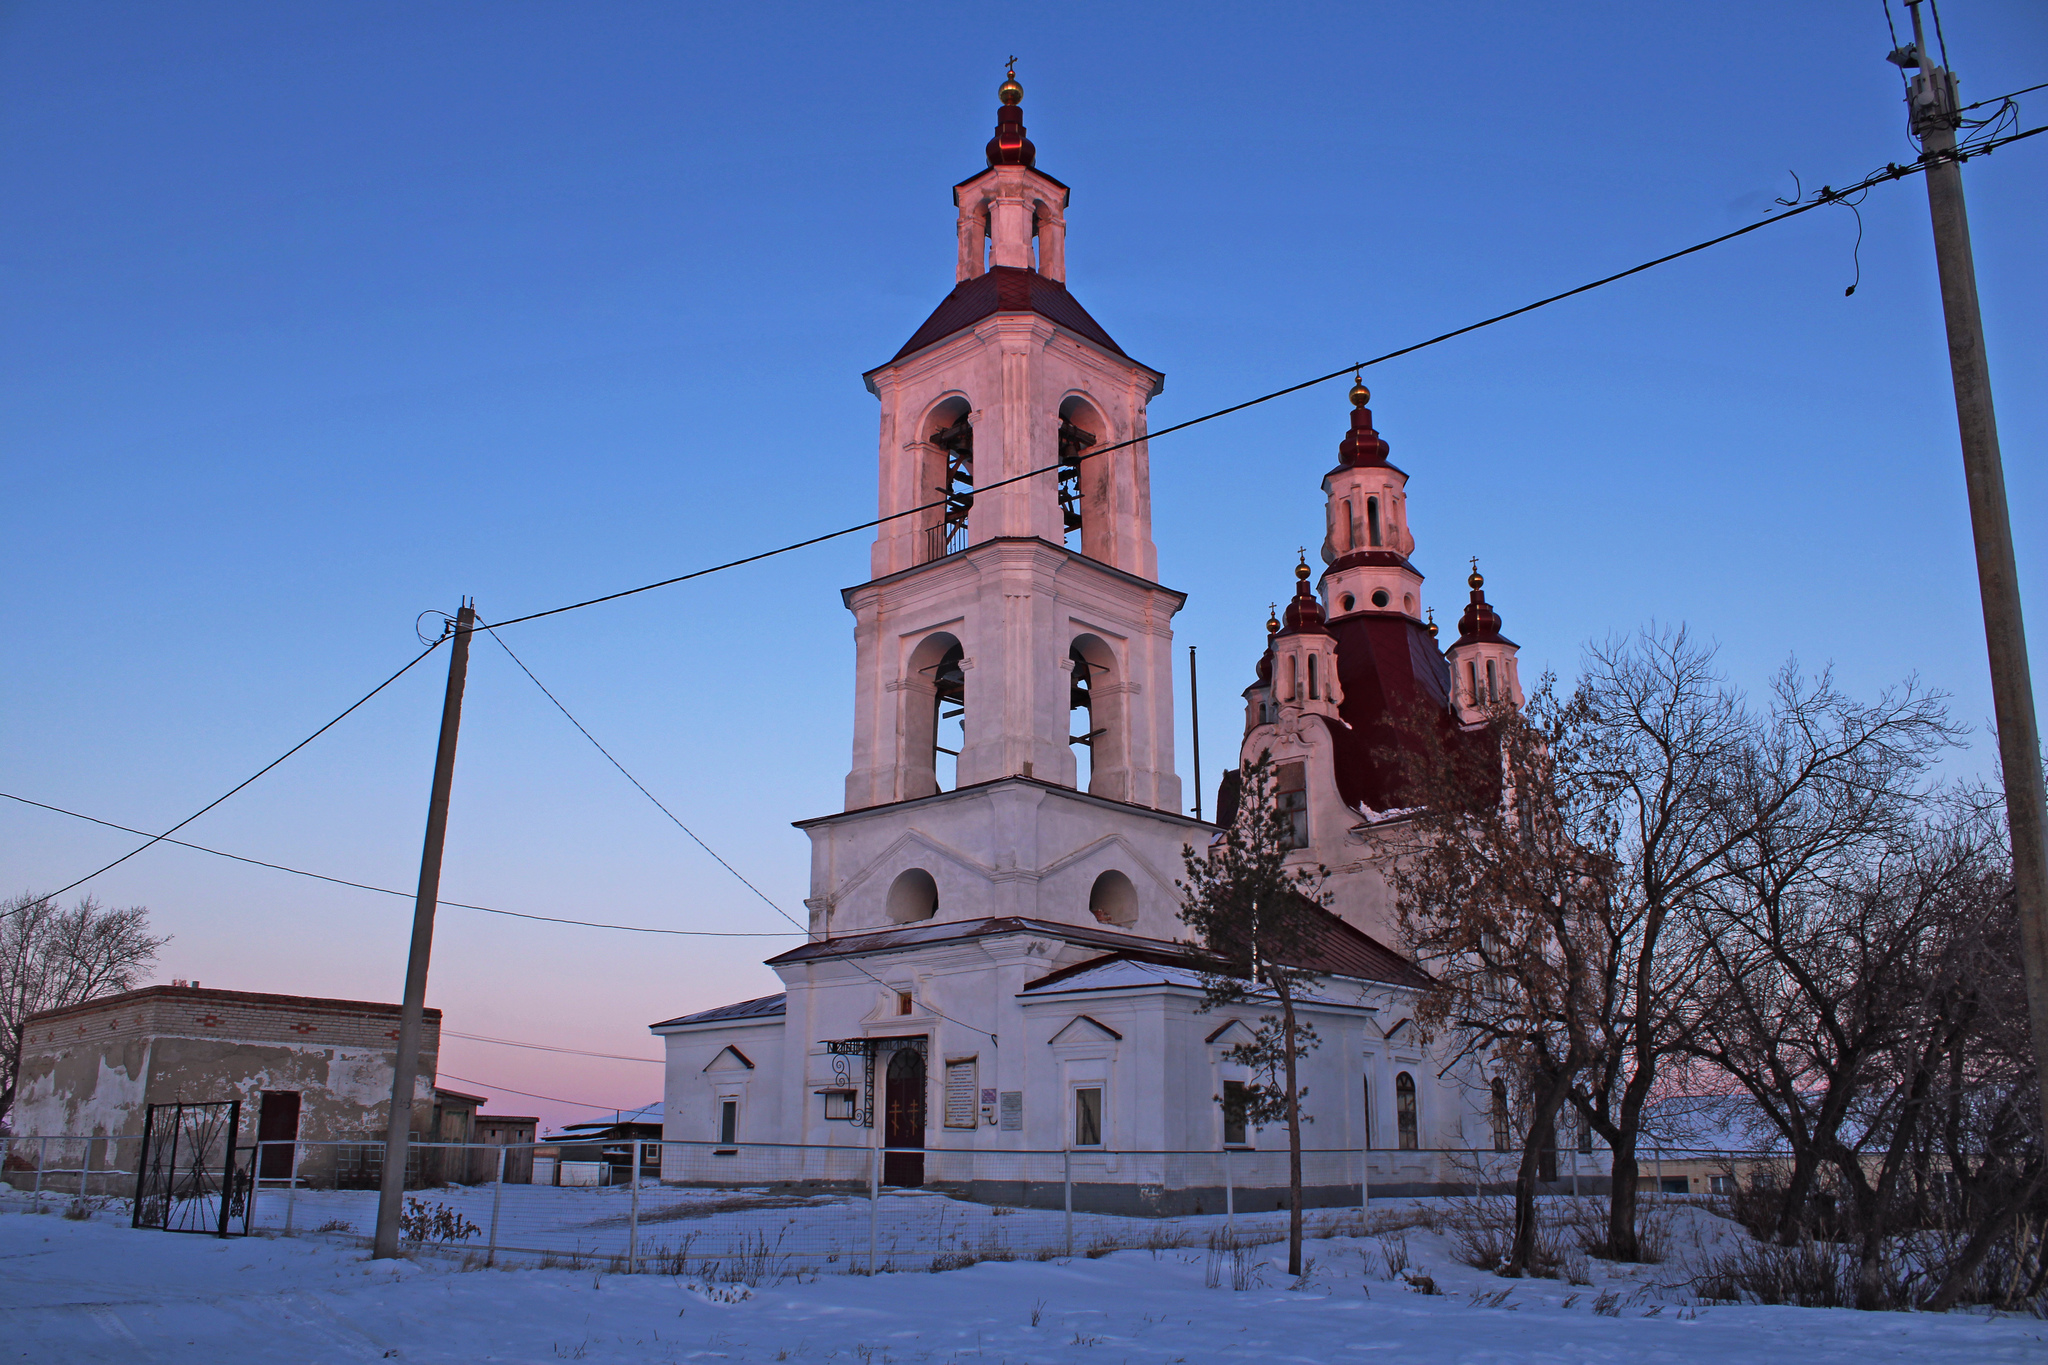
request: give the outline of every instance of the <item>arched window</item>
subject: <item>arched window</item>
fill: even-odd
[[[1289,699],[1297,701],[1301,699],[1301,693],[1299,671],[1299,660],[1297,656],[1290,655],[1287,662],[1288,679],[1287,688],[1287,695]]]
[[[1496,662],[1489,658],[1486,662],[1486,699],[1489,705],[1498,703],[1496,671]]]
[[[1138,900],[1135,886],[1127,875],[1117,870],[1108,870],[1099,875],[1091,887],[1089,909],[1094,918],[1101,922],[1127,928],[1136,923],[1138,911]]]
[[[899,799],[913,799],[957,787],[959,755],[965,746],[966,691],[963,648],[955,635],[938,631],[918,643],[905,662],[899,719],[898,756],[901,774]]]
[[[1343,537],[1342,548],[1347,551],[1357,548],[1357,530],[1352,502],[1348,499],[1340,500],[1338,512],[1341,523],[1341,533]]]
[[[927,562],[968,547],[969,539],[969,520],[973,499],[973,428],[967,399],[954,397],[939,405],[930,416],[926,442],[938,452],[938,460],[929,471],[932,492],[939,497],[919,501],[943,501],[939,519],[927,529],[920,562]]]
[[[1509,1104],[1506,1083],[1503,1078],[1495,1077],[1491,1084],[1491,1119],[1494,1151],[1505,1152],[1511,1150],[1511,1137],[1509,1119]]]
[[[1075,788],[1119,800],[1128,799],[1129,775],[1122,719],[1123,693],[1117,686],[1117,659],[1107,642],[1094,634],[1076,636],[1070,648],[1070,712],[1078,712],[1078,729],[1070,729],[1069,742],[1075,757]]]
[[[1367,498],[1367,514],[1370,546],[1381,547],[1382,539],[1379,500],[1375,497]]]
[[[1480,705],[1481,695],[1479,688],[1477,665],[1476,661],[1468,661],[1468,694],[1471,699],[1471,704],[1475,706]]]
[[[1063,542],[1067,547],[1099,559],[1109,559],[1111,551],[1101,542],[1101,528],[1090,528],[1091,507],[1100,500],[1086,490],[1103,488],[1105,460],[1088,461],[1086,453],[1101,442],[1101,433],[1108,429],[1106,421],[1085,399],[1075,396],[1067,398],[1059,408],[1057,436],[1058,458],[1057,494],[1062,522]]]
[[[1396,1106],[1399,1146],[1401,1150],[1419,1150],[1416,1088],[1412,1075],[1404,1070],[1395,1077]]]
[[[929,872],[921,868],[910,868],[899,874],[891,885],[885,903],[885,912],[889,920],[896,923],[911,923],[935,917],[938,906],[938,890],[935,880]]]
[[[1307,660],[1308,697],[1312,700],[1319,699],[1318,656],[1311,653]]]

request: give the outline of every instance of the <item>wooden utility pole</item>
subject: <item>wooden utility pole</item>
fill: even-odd
[[[416,898],[414,920],[402,1006],[373,1251],[373,1258],[391,1258],[399,1255],[400,1225],[419,1051],[422,1039],[424,1002],[469,648],[476,617],[473,604],[464,602],[454,620],[449,670]]]
[[[1890,55],[1895,65],[1915,71],[1908,93],[1912,129],[1922,146],[1978,570],[2012,853],[2012,868],[2044,1131],[2048,1131],[2048,802],[2044,802],[2040,745],[2007,501],[1956,142],[1960,117],[1955,78],[1926,51],[1919,0],[1907,0],[1913,23],[1913,44]]]

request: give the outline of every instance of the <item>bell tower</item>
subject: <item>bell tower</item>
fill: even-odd
[[[1161,374],[1129,358],[1065,287],[1068,187],[1036,167],[1013,70],[1000,86],[997,130],[987,146],[988,166],[956,186],[956,287],[893,358],[864,376],[880,405],[879,526],[871,554],[872,581],[844,594],[857,622],[856,744],[845,791],[848,810],[881,805],[1017,775],[1175,813],[1182,804],[1172,756],[1171,619],[1184,597],[1157,584],[1146,449],[1146,403],[1163,388]]]

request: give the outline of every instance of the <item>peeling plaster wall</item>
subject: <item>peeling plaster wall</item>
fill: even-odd
[[[295,1091],[301,1096],[299,1137],[306,1142],[381,1141],[387,1124],[398,1014],[397,1006],[174,987],[156,987],[30,1018],[24,1030],[21,1082],[9,1125],[17,1135],[87,1137],[141,1134],[148,1103],[242,1101],[239,1143],[254,1142],[263,1091]],[[423,1133],[431,1124],[440,1025],[439,1012],[429,1010],[414,1091],[412,1128]],[[49,1159],[55,1165],[83,1157],[85,1143],[50,1144]],[[139,1152],[123,1143],[115,1164],[131,1165]],[[311,1164],[332,1169],[331,1153]],[[34,1154],[17,1140],[14,1155]]]

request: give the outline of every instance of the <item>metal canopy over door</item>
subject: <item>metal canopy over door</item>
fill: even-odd
[[[923,1185],[927,1094],[927,1076],[923,1050],[915,1047],[899,1047],[890,1051],[884,1085],[884,1145],[888,1148],[912,1148],[921,1150],[885,1152],[882,1182],[891,1186],[914,1187]]]
[[[258,1120],[258,1143],[292,1144],[298,1138],[301,1101],[300,1092],[263,1091]],[[293,1173],[294,1147],[289,1145],[262,1146],[258,1177],[265,1180],[289,1180]]]

